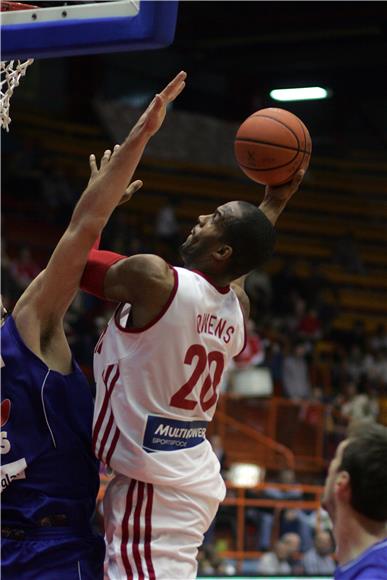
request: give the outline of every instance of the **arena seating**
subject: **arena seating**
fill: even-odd
[[[387,284],[387,232],[384,224],[387,217],[387,204],[385,195],[387,191],[387,164],[381,160],[369,160],[366,154],[359,158],[355,153],[352,159],[313,157],[311,168],[302,188],[292,200],[279,223],[276,257],[267,268],[272,274],[289,258],[293,260],[300,276],[309,276],[309,265],[316,260],[327,279],[338,288],[340,313],[335,323],[340,328],[348,327],[357,319],[363,319],[369,330],[387,318],[387,305],[384,295]],[[247,180],[237,171],[190,165],[145,158],[136,175],[144,180],[144,190],[132,199],[127,211],[139,215],[147,233],[151,233],[156,213],[164,205],[167,198],[174,198],[179,201],[176,212],[184,232],[200,213],[210,213],[217,204],[237,198],[257,203],[262,198],[263,190]],[[101,155],[108,141],[99,127],[65,123],[47,117],[19,113],[23,126],[23,133],[35,144],[45,150],[66,175],[84,184],[88,177],[88,155],[92,152]],[[52,247],[60,233],[51,227],[37,228],[29,223],[33,204],[25,202],[27,219],[20,225],[12,222],[12,211],[20,207],[20,201],[4,192],[4,209],[9,215],[8,241],[11,252],[13,243],[20,242],[19,232],[27,232],[29,244],[36,246],[37,256],[44,257],[44,246]],[[338,242],[344,235],[350,235],[355,242],[364,272],[348,272],[334,261]]]

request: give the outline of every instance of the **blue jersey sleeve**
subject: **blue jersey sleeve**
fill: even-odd
[[[337,568],[335,574],[335,580],[386,580],[387,576],[387,539],[375,544],[369,548],[355,560]]]

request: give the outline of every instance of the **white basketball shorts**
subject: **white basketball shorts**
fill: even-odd
[[[207,498],[169,487],[140,482],[119,474],[108,486],[104,500],[105,538],[106,542],[105,579],[114,580],[195,580],[197,573],[197,551],[203,540],[203,536],[216,514],[220,502],[213,498]]]

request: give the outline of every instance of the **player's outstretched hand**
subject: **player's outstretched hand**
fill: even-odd
[[[91,154],[89,158],[90,172],[90,176],[89,180],[88,185],[92,184],[106,167],[114,155],[118,150],[120,146],[118,144],[114,146],[113,152],[109,149],[105,150],[100,162],[100,166],[98,167],[96,158],[94,154]],[[119,204],[120,206],[130,200],[133,195],[143,186],[143,182],[140,180],[136,180],[130,183],[120,201]]]
[[[165,118],[168,104],[175,100],[178,95],[182,92],[185,86],[185,82],[187,75],[184,71],[181,71],[160,93],[156,95],[144,113],[143,113],[131,132],[131,137],[136,137],[142,134],[149,138],[155,134],[160,128]]]
[[[270,200],[285,203],[297,192],[305,174],[305,171],[301,169],[296,174],[292,180],[284,184],[277,186],[266,186],[265,191],[265,200]]]

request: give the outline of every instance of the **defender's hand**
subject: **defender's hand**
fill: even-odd
[[[108,164],[114,155],[118,150],[120,146],[116,144],[113,150],[113,155],[111,150],[105,150],[100,162],[100,167],[98,167],[95,155],[91,154],[89,158],[90,172],[90,176],[88,184],[89,186],[95,181],[98,176]],[[121,199],[118,205],[121,205],[129,201],[136,191],[137,191],[143,186],[143,182],[140,180],[135,180],[129,185]]]
[[[141,134],[145,135],[149,138],[159,130],[166,116],[167,105],[176,99],[176,98],[183,90],[185,86],[185,81],[187,74],[182,70],[159,94],[157,94],[131,131],[131,136],[136,137]]]

